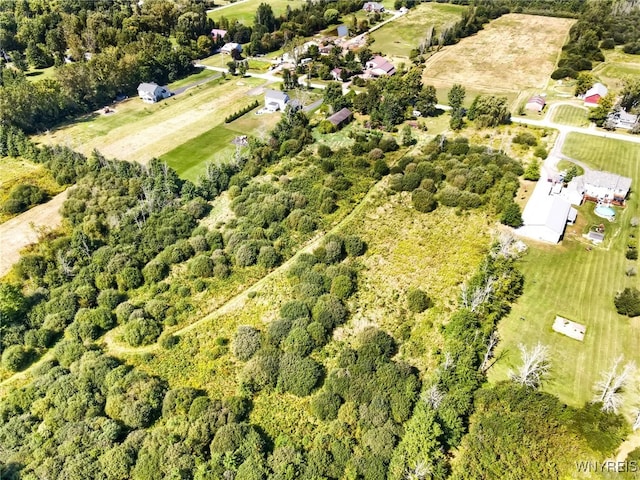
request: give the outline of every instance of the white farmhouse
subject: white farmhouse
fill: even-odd
[[[581,189],[586,200],[619,204],[623,205],[630,190],[632,179],[609,172],[601,171],[590,171],[585,172],[583,176],[577,177],[578,185]]]
[[[552,243],[558,243],[562,237],[567,223],[574,223],[577,215],[577,210],[572,207],[571,204],[559,195],[550,195],[551,188],[539,184],[534,191],[525,208],[522,215],[523,222],[523,226],[515,230],[519,235],[536,240]]]
[[[149,103],[154,103],[160,100],[170,97],[171,93],[167,87],[160,86],[155,83],[141,83],[138,87],[138,92],[139,96],[144,102]]]

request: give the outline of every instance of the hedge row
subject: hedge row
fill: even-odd
[[[250,111],[257,107],[260,101],[256,100],[250,104],[242,109],[236,112],[225,118],[225,123],[229,123],[239,118]]]

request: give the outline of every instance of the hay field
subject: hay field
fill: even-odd
[[[263,80],[251,78],[215,80],[193,88],[181,94],[154,104],[146,104],[136,97],[114,106],[115,113],[106,115],[97,112],[82,118],[67,126],[57,129],[35,138],[36,141],[47,144],[63,144],[89,155],[95,148],[107,157],[144,163],[155,157],[159,157],[181,144],[200,135],[218,125],[223,123],[225,117],[252,100],[251,95],[261,93],[260,89],[255,89]]]
[[[230,4],[213,10],[206,15],[217,23],[223,17],[229,20],[237,20],[247,26],[252,26],[257,8],[262,3],[266,3],[270,5],[275,16],[277,17],[284,13],[288,7],[294,9],[304,4],[301,0],[247,0]]]
[[[455,83],[464,85],[469,93],[494,93],[498,94],[518,92],[527,88],[545,89],[569,30],[575,20],[518,14],[507,14],[492,22],[475,35],[463,39],[457,44],[445,48],[428,59],[423,77],[423,82],[440,87],[449,87]]]

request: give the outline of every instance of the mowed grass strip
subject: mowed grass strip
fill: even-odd
[[[574,20],[518,14],[507,14],[491,22],[482,30],[473,36],[462,39],[458,44],[447,47],[427,60],[423,77],[424,82],[438,87],[449,86],[455,83],[465,85],[468,90],[477,90],[490,93],[517,92],[526,88],[545,88],[550,75],[555,68],[558,55]]]
[[[571,105],[560,105],[553,110],[552,121],[560,124],[574,126],[579,126],[581,127],[589,125],[588,114],[588,109]]]
[[[146,104],[136,97],[115,105],[115,112],[107,115],[95,113],[79,119],[70,125],[37,137],[37,141],[50,144],[64,144],[76,149],[85,154],[90,154],[95,148],[109,158],[114,158],[145,163],[155,157],[159,157],[181,144],[223,123],[223,119],[254,98],[248,92],[265,81],[259,79],[249,78],[237,79],[215,80],[193,88],[181,94],[154,104]]]
[[[455,23],[459,20],[466,7],[458,5],[431,3],[420,4],[398,19],[385,25],[371,34],[375,42],[372,46],[373,50],[380,51],[387,56],[408,58],[412,49],[416,49],[424,39],[429,29],[433,26],[435,28],[434,37],[438,35],[442,28]]]
[[[232,6],[220,9],[215,9],[206,15],[217,23],[223,17],[230,20],[237,20],[247,26],[252,26],[254,21],[255,15],[258,8],[261,3],[266,3],[270,5],[275,16],[278,17],[285,12],[288,6],[293,9],[304,4],[304,0],[247,0],[249,1],[239,2]]]
[[[630,219],[638,214],[638,194],[633,192],[624,209],[617,209],[617,219],[613,224],[593,216],[594,203],[587,203],[579,207],[579,222],[582,226],[573,235],[570,228],[562,244],[557,246],[533,244],[519,264],[525,276],[525,292],[514,306],[512,312],[498,325],[501,341],[498,353],[499,360],[490,372],[490,381],[505,380],[509,369],[520,364],[519,343],[530,347],[540,342],[551,347],[551,379],[544,386],[545,390],[557,395],[565,402],[577,406],[593,399],[593,388],[602,373],[619,355],[640,364],[640,318],[631,319],[617,314],[613,302],[615,294],[626,287],[638,286],[638,278],[625,275],[627,268],[638,265],[624,257],[631,230]],[[607,170],[634,178],[633,188],[640,180],[640,149],[637,144],[575,133],[570,133],[564,146],[563,153],[585,162],[594,168]],[[584,342],[576,341],[551,330],[556,314],[587,326]],[[604,222],[607,236],[602,246],[586,249],[590,246],[580,235],[592,225]],[[628,391],[628,401],[637,393],[633,388]],[[627,401],[625,407],[632,408],[632,402]]]

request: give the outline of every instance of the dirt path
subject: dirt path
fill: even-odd
[[[640,447],[640,430],[637,430],[632,434],[622,443],[617,452],[616,459],[614,459],[618,462],[623,462],[627,457],[629,453]]]
[[[7,221],[0,225],[0,277],[5,275],[20,258],[20,251],[26,246],[39,241],[40,231],[54,229],[60,226],[62,219],[59,210],[67,196],[69,189],[68,189],[54,197],[46,203],[37,206]]]

